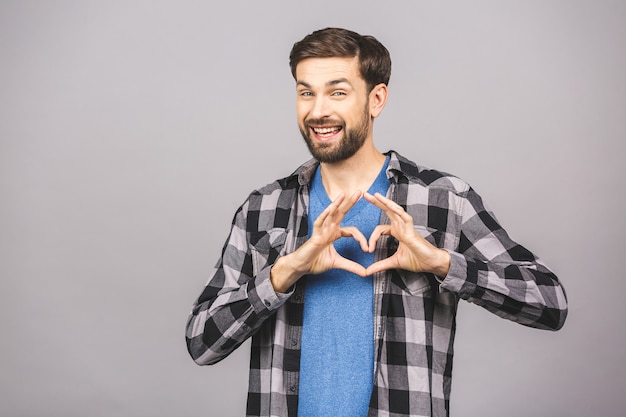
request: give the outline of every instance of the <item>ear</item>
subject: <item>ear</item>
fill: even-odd
[[[373,88],[369,94],[369,109],[371,117],[374,118],[378,117],[381,113],[386,103],[388,96],[388,88],[384,83],[380,83]]]

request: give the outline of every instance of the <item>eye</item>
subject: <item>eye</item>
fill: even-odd
[[[314,95],[309,91],[305,90],[300,92],[299,91],[299,95],[303,97],[311,97]]]
[[[332,92],[332,96],[344,96],[346,95],[345,91],[339,90]]]

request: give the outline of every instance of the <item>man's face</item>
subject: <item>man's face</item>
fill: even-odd
[[[298,122],[301,133],[313,157],[324,163],[340,162],[349,158],[359,150],[367,139],[371,139],[371,120],[367,86],[360,74],[358,66],[358,58],[309,58],[302,61],[296,66],[296,78],[297,98],[296,102]]]

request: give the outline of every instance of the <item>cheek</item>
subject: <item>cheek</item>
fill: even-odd
[[[296,115],[298,120],[301,121],[306,117],[309,112],[308,106],[307,106],[303,104],[296,104]]]
[[[349,103],[346,102],[344,106],[340,110],[341,114],[344,116],[345,120],[354,123],[360,123],[363,118],[364,112],[369,112],[369,106],[367,106],[367,103],[360,101],[353,101]]]
[[[352,111],[348,114],[346,114],[346,118],[345,120],[348,124],[355,125],[359,125],[363,123],[363,112],[362,110],[360,111]]]

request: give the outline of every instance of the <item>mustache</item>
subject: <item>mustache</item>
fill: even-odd
[[[336,126],[345,127],[345,123],[343,120],[339,119],[321,118],[323,119],[315,119],[311,118],[313,119],[308,119],[304,121],[305,126],[310,127],[314,126],[317,127],[321,127]]]

